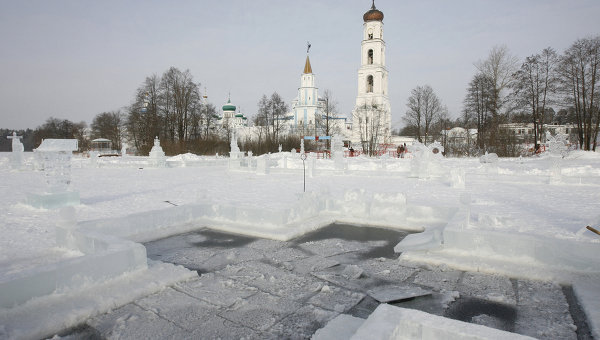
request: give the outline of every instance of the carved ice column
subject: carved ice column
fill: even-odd
[[[345,168],[344,155],[343,144],[344,146],[342,139],[338,136],[333,136],[332,141],[332,157],[334,161],[334,168],[337,170],[344,170]]]
[[[567,135],[561,134],[555,136],[551,136],[548,132],[547,134],[549,153],[552,161],[550,169],[551,170],[550,183],[562,183],[562,161],[564,157],[568,154],[567,139]]]
[[[40,157],[47,186],[46,191],[42,193],[28,193],[28,203],[32,206],[37,208],[52,209],[79,204],[79,192],[70,190],[71,176],[71,162],[72,152],[77,150],[77,145],[78,141],[75,139],[47,139],[42,141],[41,145],[33,151]]]

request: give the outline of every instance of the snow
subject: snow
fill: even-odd
[[[598,290],[600,237],[586,230],[585,225],[598,226],[600,218],[597,206],[600,196],[600,154],[575,150],[561,160],[559,180],[555,179],[554,158],[547,156],[497,160],[497,173],[475,159],[438,159],[429,176],[411,177],[411,159],[371,159],[364,156],[345,160],[341,170],[330,160],[308,158],[306,163],[314,166],[307,172],[306,190],[303,194],[302,162],[298,156],[287,152],[261,157],[263,169],[256,169],[256,161],[241,160],[238,167],[230,167],[228,158],[186,154],[166,159],[167,168],[151,168],[149,157],[72,158],[71,189],[79,192],[81,203],[75,207],[75,226],[64,227],[58,210],[34,208],[26,203],[28,194],[44,191],[45,180],[33,153],[25,153],[23,170],[11,170],[9,153],[0,154],[0,280],[0,337],[12,338],[49,336],[94,316],[197,274],[181,268],[171,281],[152,276],[157,265],[147,265],[142,242],[196,230],[202,227],[267,238],[258,245],[209,253],[190,245],[165,256],[164,261],[175,258],[191,265],[201,259],[199,270],[234,272],[252,287],[259,287],[274,304],[265,319],[257,318],[255,331],[279,323],[290,311],[305,308],[285,299],[287,295],[338,294],[348,297],[348,306],[314,306],[302,312],[322,315],[324,321],[347,309],[360,297],[351,295],[361,274],[397,282],[412,276],[416,282],[437,282],[436,288],[451,292],[458,281],[457,269],[572,284],[587,314],[594,336],[600,337]],[[394,259],[372,259],[369,266],[338,265],[347,253],[384,245],[373,240],[368,243],[337,242],[331,239],[306,242],[296,249],[266,239],[287,241],[336,221],[367,226],[382,226],[425,233],[410,235],[397,248],[403,261],[430,264],[445,271],[425,271],[398,266]],[[486,292],[475,274],[462,279],[461,284],[473,286],[474,297],[501,303],[518,303],[510,288],[513,283],[500,277],[493,289],[498,295]],[[241,315],[256,292],[250,287],[251,296],[227,296],[227,281],[210,289],[220,298],[204,303],[212,305],[229,301]],[[252,249],[271,249],[268,260],[299,273],[315,273],[315,280],[278,270],[247,266],[243,263],[265,255]],[[116,279],[144,277],[151,288],[119,293],[107,288]],[[135,330],[135,319],[127,316],[147,313],[127,307],[118,321],[112,320],[105,333],[117,324]],[[184,323],[154,334],[176,337],[187,329]],[[97,294],[73,304],[60,303],[58,296],[74,298],[86,295],[86,290]],[[60,306],[61,317],[42,322],[53,306]],[[228,318],[211,316],[210,323],[228,323]],[[194,243],[209,242],[199,237]],[[173,312],[165,308],[157,314]],[[191,308],[190,314],[203,312]],[[189,308],[175,305],[169,308]]]

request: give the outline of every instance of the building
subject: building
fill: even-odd
[[[326,111],[326,102],[323,98],[319,97],[318,89],[315,84],[315,75],[312,70],[309,56],[307,55],[296,98],[291,103],[291,111],[285,115],[284,119],[288,132],[298,134],[302,136],[321,136],[325,135],[327,130],[326,126],[329,124],[329,131],[332,136],[338,133],[343,135],[346,130],[346,117],[327,116]]]
[[[383,39],[383,13],[376,8],[374,2],[371,9],[363,15],[363,39],[361,45],[361,65],[358,71],[358,91],[355,107],[352,114],[352,144],[360,144],[365,150],[365,143],[371,144],[366,148],[373,148],[390,142],[391,134],[391,109],[388,91],[388,72],[385,65],[385,43]]]
[[[289,124],[294,130],[302,132],[303,131],[315,133],[320,115],[323,110],[325,105],[323,100],[318,95],[318,89],[315,85],[315,76],[312,71],[309,56],[307,55],[303,72],[301,76],[301,83],[298,89],[298,94],[291,104],[291,111],[287,116]]]
[[[499,130],[510,137],[514,138],[515,142],[517,143],[529,145],[542,144],[546,144],[546,135],[538,136],[538,140],[535,141],[534,127],[533,123],[510,123],[506,124],[499,124]],[[550,133],[551,135],[564,134],[569,136],[568,138],[570,142],[576,144],[578,128],[575,124],[567,124],[563,125],[555,124],[543,124],[542,129],[544,133]]]
[[[222,116],[219,118],[221,127],[226,130],[235,129],[248,126],[248,121],[244,114],[238,111],[236,114],[236,106],[232,104],[229,97],[226,104],[222,106]]]

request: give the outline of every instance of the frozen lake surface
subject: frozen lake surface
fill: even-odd
[[[145,243],[149,258],[181,265],[198,272],[198,277],[175,285],[87,321],[85,325],[62,334],[68,338],[149,339],[182,338],[308,338],[338,315],[345,314],[365,319],[384,300],[395,306],[416,309],[437,315],[539,338],[552,339],[591,339],[581,312],[572,298],[569,288],[546,282],[526,280],[454,270],[442,267],[420,266],[398,260],[392,249],[407,233],[394,230],[344,225],[333,225],[288,242],[274,241],[230,234],[204,229]]]

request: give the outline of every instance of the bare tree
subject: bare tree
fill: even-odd
[[[143,84],[137,89],[134,101],[128,108],[128,115],[125,123],[128,139],[138,151],[143,154],[147,154],[152,147],[154,138],[158,136],[163,137],[162,130],[163,120],[160,114],[160,106],[159,90],[160,78],[156,74],[146,78]]]
[[[491,112],[491,98],[493,90],[491,80],[481,73],[477,73],[473,78],[469,84],[464,102],[464,123],[466,127],[476,127],[478,132],[477,135],[477,145],[482,150],[486,149],[488,130],[490,130]]]
[[[558,82],[556,75],[556,69],[558,57],[555,51],[551,48],[546,48],[541,53],[526,58],[519,71],[514,74],[513,93],[517,106],[524,111],[529,111],[530,115],[530,120],[533,124],[534,128],[534,140],[537,144],[543,134],[543,125],[545,121],[546,110],[552,95],[555,94]]]
[[[200,108],[201,112],[201,124],[203,128],[204,134],[203,138],[208,139],[216,127],[216,123],[218,119],[217,110],[215,106],[210,103],[203,103]]]
[[[356,108],[353,112],[353,120],[354,124],[358,124],[358,129],[354,130],[358,132],[363,154],[371,156],[377,155],[381,144],[385,143],[386,131],[385,116],[385,110],[376,104],[365,104]]]
[[[288,107],[278,93],[274,92],[270,98],[265,95],[263,95],[258,104],[258,112],[254,120],[254,123],[257,128],[259,136],[259,144],[266,144],[266,150],[272,151],[276,150],[280,140],[282,131],[284,130],[285,125],[284,120]]]
[[[160,85],[161,91],[162,106],[163,113],[166,119],[168,136],[171,141],[178,140],[184,144],[187,142],[189,121],[193,109],[200,100],[199,84],[193,83],[193,78],[189,70],[181,71],[174,67],[172,67],[163,74]]]
[[[121,144],[123,124],[122,115],[120,111],[113,111],[111,112],[104,112],[95,116],[90,126],[92,138],[104,138],[109,139],[112,143],[112,147],[117,150],[121,150]]]
[[[337,103],[334,99],[332,95],[330,90],[325,90],[322,98],[323,104],[322,111],[315,120],[315,124],[320,127],[320,130],[327,136],[332,136],[341,133],[339,125],[335,121],[338,117]],[[327,140],[327,149],[330,149],[330,140]]]
[[[411,95],[408,99],[407,104],[408,109],[403,119],[407,124],[409,126],[413,126],[415,129],[417,139],[421,142],[428,143],[427,137],[431,135],[431,129],[436,122],[447,112],[447,109],[442,105],[440,100],[429,85],[424,86],[418,86],[411,91]]]
[[[496,145],[496,138],[497,128],[500,122],[501,111],[506,103],[507,99],[506,91],[510,86],[513,80],[513,75],[517,68],[518,59],[514,56],[510,54],[507,46],[495,46],[490,52],[487,58],[474,64],[481,75],[489,82],[490,88],[488,103],[488,108],[490,115],[489,144]]]
[[[579,147],[585,150],[595,150],[599,130],[600,116],[598,105],[600,99],[597,90],[597,86],[599,81],[598,72],[600,65],[600,36],[577,40],[562,56],[559,69],[563,91],[567,105],[574,107],[578,131]]]
[[[86,135],[85,130],[88,125],[84,122],[75,123],[66,119],[62,120],[51,117],[50,116],[42,126],[37,127],[34,131],[34,144],[37,148],[43,139],[49,138],[68,139],[78,139],[78,150],[81,152],[89,149],[89,140]]]

